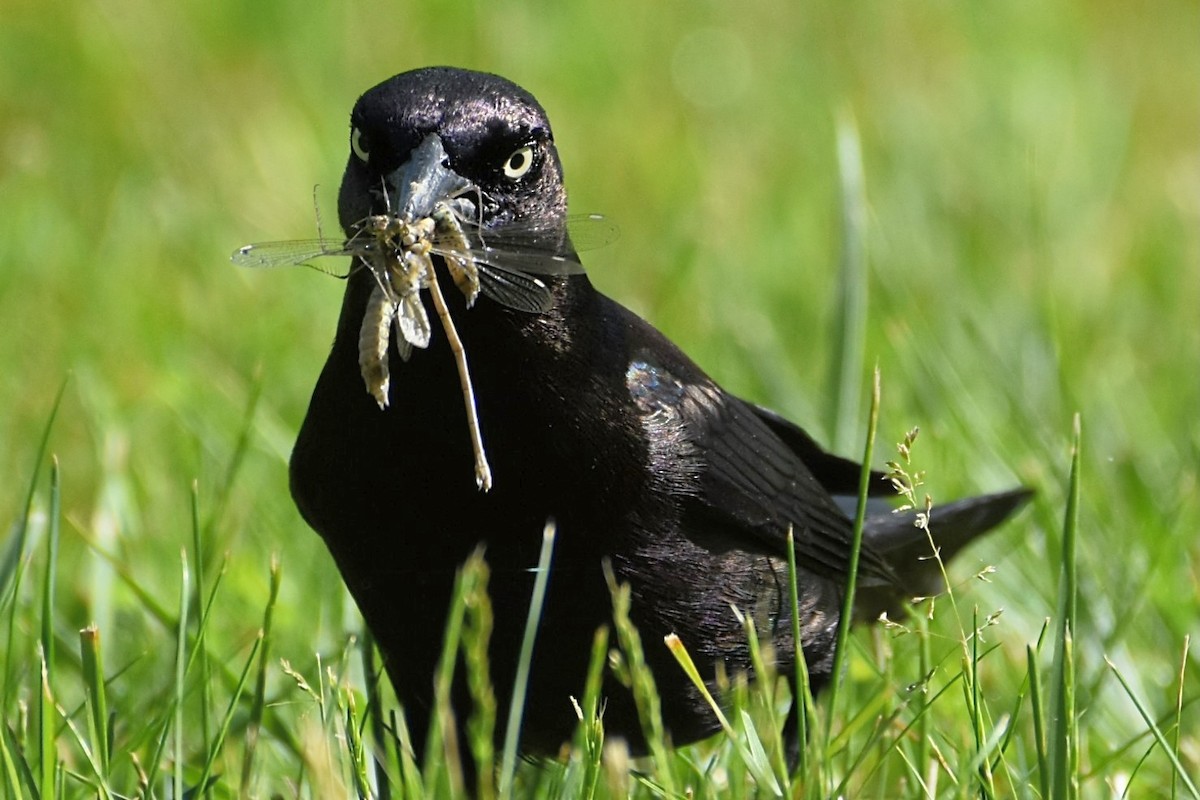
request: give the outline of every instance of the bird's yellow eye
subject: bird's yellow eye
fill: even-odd
[[[504,175],[511,180],[519,180],[529,171],[533,162],[533,145],[525,145],[513,152],[506,160],[503,166]]]
[[[351,149],[355,156],[365,163],[368,161],[369,151],[366,138],[361,130],[357,127],[352,129],[351,144]]]

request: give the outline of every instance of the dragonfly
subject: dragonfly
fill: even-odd
[[[534,276],[582,274],[586,271],[576,255],[559,255],[560,240],[541,227],[521,222],[511,222],[493,229],[458,220],[470,252],[465,254],[462,241],[435,231],[431,239],[430,253],[448,259],[468,254],[478,267],[480,293],[507,307],[531,313],[545,313],[553,304],[553,297],[546,283]],[[230,259],[235,265],[248,268],[307,267],[342,280],[358,269],[368,268],[384,247],[369,229],[382,224],[384,218],[398,219],[393,215],[376,215],[359,222],[350,238],[343,240],[325,238],[272,241],[244,245],[233,252]],[[567,227],[571,242],[578,253],[610,245],[618,236],[617,225],[600,213],[567,216]],[[335,263],[332,259],[350,257],[350,262]]]
[[[376,284],[369,298],[359,334],[359,364],[366,388],[383,410],[387,407],[390,389],[388,354],[394,328],[398,354],[407,361],[413,347],[426,348],[431,340],[431,326],[419,293],[427,288],[456,362],[468,418],[477,484],[484,492],[493,485],[479,427],[475,397],[464,348],[440,289],[432,256],[440,256],[470,309],[480,294],[504,306],[528,313],[545,313],[553,304],[553,294],[541,276],[580,274],[585,271],[576,254],[564,255],[561,234],[519,222],[484,229],[466,212],[471,206],[440,200],[427,215],[411,222],[394,213],[369,216],[355,225],[351,237],[339,242],[323,238],[249,244],[235,250],[230,259],[242,267],[308,266],[342,279],[359,269],[370,269]],[[602,246],[616,238],[616,228],[599,214],[568,217],[567,228],[577,250]],[[333,266],[333,257],[349,257],[349,261]]]

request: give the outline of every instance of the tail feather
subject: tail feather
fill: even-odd
[[[945,590],[942,572],[925,532],[915,526],[917,510],[894,513],[879,501],[870,499],[863,533],[864,545],[883,557],[899,578],[895,587],[866,587],[855,596],[855,619],[865,621],[875,620],[883,613],[894,619],[905,617],[911,598],[932,596]],[[929,527],[942,562],[947,563],[961,550],[979,536],[997,526],[1027,502],[1034,495],[1030,489],[1021,488],[1003,492],[964,499],[933,507]]]

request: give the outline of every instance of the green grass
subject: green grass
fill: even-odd
[[[440,62],[497,71],[530,88],[551,112],[576,212],[603,212],[622,229],[618,242],[584,255],[594,282],[659,325],[728,388],[784,412],[848,455],[863,452],[870,365],[882,371],[877,461],[915,425],[923,430],[913,458],[937,502],[1022,482],[1039,490],[1033,508],[950,566],[954,594],[904,622],[851,634],[835,708],[816,697],[801,776],[781,774],[772,724],[796,675],[781,676],[779,695],[726,676],[730,736],[631,763],[602,732],[596,696],[579,698],[584,725],[563,764],[517,764],[512,796],[747,796],[766,773],[801,797],[1191,797],[1200,768],[1197,648],[1200,572],[1200,379],[1200,156],[1200,55],[1195,4],[1054,3],[751,5],[618,3],[293,6],[281,3],[7,3],[0,12],[0,640],[0,797],[176,795],[207,783],[210,795],[339,797],[390,784],[392,795],[446,796],[455,779],[444,769],[417,765],[395,745],[394,703],[331,562],[287,498],[286,459],[333,331],[342,286],[314,272],[239,273],[227,255],[244,242],[314,236],[313,184],[328,228],[347,147],[348,110],[359,92],[401,69]],[[475,600],[465,606],[461,640],[474,648],[490,624]],[[597,663],[632,631],[616,628],[597,646]],[[630,681],[650,685],[628,658]]]

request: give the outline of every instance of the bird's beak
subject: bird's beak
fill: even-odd
[[[474,184],[449,168],[449,159],[438,134],[430,134],[411,152],[408,160],[384,179],[388,211],[410,221],[431,216],[439,202],[454,203],[456,210],[469,216],[474,213],[474,205],[465,195],[479,191]]]

